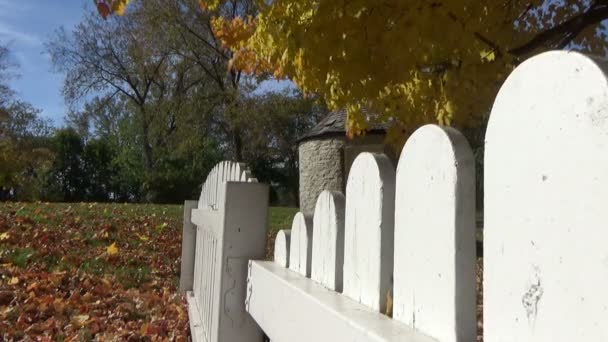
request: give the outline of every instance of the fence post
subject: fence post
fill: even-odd
[[[268,206],[268,185],[257,183],[243,164],[231,162],[221,162],[211,170],[202,188],[199,202],[187,202],[184,217],[184,243],[182,247],[182,281],[184,289],[192,288],[187,295],[189,319],[193,341],[198,342],[229,342],[233,341],[254,342],[262,342],[262,332],[255,322],[245,311],[247,268],[249,259],[263,258],[265,254]],[[190,229],[190,222],[197,227],[193,233]],[[186,275],[190,275],[193,280],[188,280]]]
[[[608,249],[606,244],[608,240],[608,80],[605,61],[598,61],[579,53],[556,51],[539,55],[524,62],[510,75],[497,96],[487,128],[485,154],[484,281],[484,340],[488,342],[509,341],[608,341]]]
[[[191,221],[191,215],[192,209],[196,208],[198,204],[198,201],[188,200],[184,202],[182,241],[181,270],[180,273],[180,282],[179,289],[182,294],[193,289],[195,257],[196,235],[196,226]]]

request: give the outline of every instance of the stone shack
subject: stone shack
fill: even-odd
[[[300,210],[306,217],[312,217],[318,195],[324,190],[331,190],[345,192],[345,187],[351,165],[358,154],[364,152],[386,153],[394,161],[392,149],[384,143],[386,131],[384,127],[374,126],[362,136],[351,139],[347,139],[345,129],[346,111],[330,112],[330,114],[298,140],[299,160],[299,192]]]

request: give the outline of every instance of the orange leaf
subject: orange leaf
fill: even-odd
[[[101,2],[97,2],[97,9],[100,15],[105,19],[108,17],[111,11],[110,6],[104,1],[99,1]]]

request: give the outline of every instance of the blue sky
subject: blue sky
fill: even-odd
[[[62,26],[70,28],[77,24],[87,9],[91,11],[94,7],[92,0],[0,0],[0,42],[8,45],[11,51],[13,60],[19,66],[16,72],[19,76],[11,81],[11,85],[17,93],[18,97],[32,104],[37,108],[41,109],[43,117],[51,118],[56,125],[61,125],[66,109],[61,93],[63,75],[53,72],[49,57],[45,50],[44,44],[56,29]]]
[[[94,10],[93,0],[0,0],[0,43],[9,45],[13,59],[19,66],[16,72],[20,75],[11,82],[12,88],[16,91],[19,98],[32,104],[42,111],[42,116],[51,119],[55,125],[59,126],[63,124],[63,118],[67,111],[61,92],[64,75],[53,72],[50,59],[45,50],[44,44],[60,26],[64,26],[68,31],[78,23],[86,11]],[[266,81],[260,87],[262,92],[282,89],[291,86],[290,82]]]

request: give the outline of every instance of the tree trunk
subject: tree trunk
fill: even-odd
[[[145,167],[148,172],[153,170],[154,168],[152,147],[150,143],[149,128],[149,123],[144,109],[140,107],[140,109],[142,116],[143,143],[144,161]]]
[[[239,128],[235,128],[232,133],[233,139],[234,154],[233,157],[236,162],[243,162],[243,146],[240,129]]]

